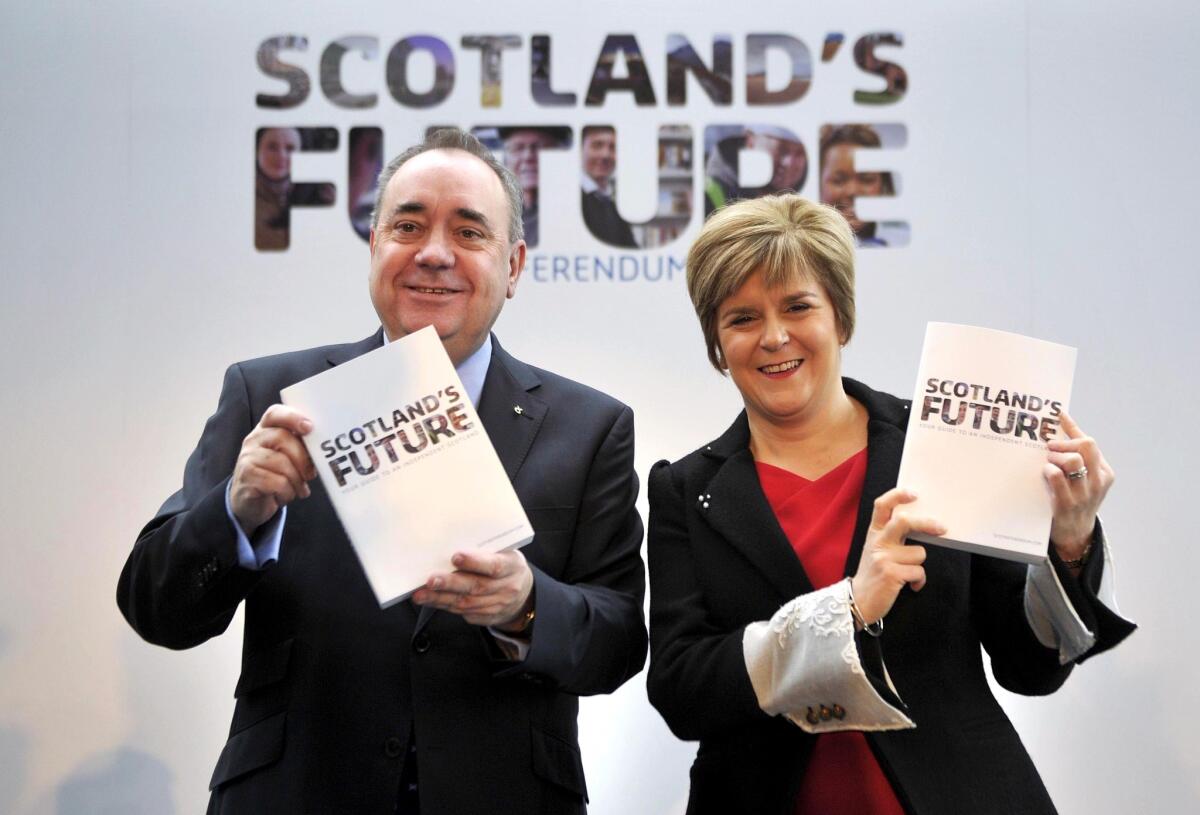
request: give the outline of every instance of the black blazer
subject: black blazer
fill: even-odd
[[[748,421],[743,413],[721,437],[673,464],[656,463],[649,480],[650,515],[648,545],[651,588],[651,660],[648,682],[650,698],[677,737],[701,742],[691,773],[690,813],[790,813],[815,738],[781,717],[770,717],[759,708],[743,659],[742,634],[747,623],[769,619],[785,602],[814,589],[763,495],[750,451]],[[919,594],[904,590],[886,619],[881,655],[917,729],[865,734],[906,810],[921,815],[1047,813],[1055,810],[1016,732],[989,690],[982,665],[980,644],[988,651],[996,679],[1006,688],[1022,694],[1046,694],[1061,686],[1071,669],[1035,639],[1023,614],[1024,565],[928,546],[927,585]],[[845,575],[856,571],[876,497],[895,485],[908,417],[908,403],[845,379],[845,390],[869,412],[867,472]],[[1114,645],[1131,628],[1098,602],[1090,586],[1080,586],[1058,565],[1078,611],[1099,640],[1091,655]],[[865,665],[875,661],[877,643],[859,635]],[[1088,570],[1098,576],[1102,558],[1095,556]]]
[[[534,569],[537,614],[527,661],[506,662],[486,631],[452,615],[402,603],[381,611],[321,485],[313,481],[313,496],[289,507],[278,563],[262,572],[243,569],[237,563],[235,533],[225,513],[224,494],[242,440],[284,387],[381,345],[379,333],[359,343],[313,349],[235,364],[227,372],[219,404],[186,466],[183,485],[140,534],[120,578],[117,603],[134,629],[148,641],[173,648],[191,647],[225,631],[239,604],[245,602],[243,662],[229,739],[212,776],[210,813],[393,813],[411,732],[416,735],[422,813],[582,813],[586,792],[577,739],[577,696],[610,692],[639,671],[645,661],[644,578],[630,408],[596,391],[517,361],[496,343],[477,411],[535,529],[535,540],[522,550]]]

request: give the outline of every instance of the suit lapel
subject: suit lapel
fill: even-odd
[[[381,327],[372,335],[356,343],[338,346],[331,350],[327,356],[327,362],[330,367],[341,364],[383,346],[383,328]]]
[[[711,445],[706,454],[724,461],[697,499],[700,514],[717,533],[761,572],[778,592],[781,602],[813,590],[812,584],[779,524],[762,490],[753,458],[748,448],[749,432],[744,413],[723,436]]]
[[[508,355],[493,336],[493,351],[477,411],[510,481],[514,481],[541,427],[547,411],[547,405],[534,393],[540,385],[540,379],[533,369]]]
[[[504,351],[493,334],[492,339],[493,350],[480,399],[476,409],[482,423],[510,481],[514,481],[530,449],[547,413],[547,405],[532,392],[540,385],[540,379],[531,367],[515,359]],[[432,617],[436,610],[427,606],[421,606],[413,636],[420,632]]]

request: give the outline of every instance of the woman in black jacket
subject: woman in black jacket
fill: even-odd
[[[854,238],[837,210],[789,195],[738,202],[713,214],[688,255],[688,284],[715,368],[731,376],[747,407],[726,432],[676,463],[658,462],[649,478],[651,614],[650,698],[677,737],[701,742],[691,774],[689,813],[1045,813],[1055,811],[1035,768],[985,681],[980,645],[988,652],[997,682],[1020,694],[1047,694],[1062,685],[1075,663],[1115,645],[1134,628],[1114,611],[1107,548],[1095,514],[1114,477],[1096,444],[1065,417],[1067,437],[1048,443],[1046,477],[1055,501],[1048,562],[1032,567],[948,549],[905,544],[909,532],[942,533],[937,519],[911,517],[902,510],[913,496],[895,485],[908,419],[908,403],[840,376],[840,352],[854,327]]]

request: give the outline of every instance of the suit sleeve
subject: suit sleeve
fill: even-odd
[[[563,691],[580,695],[610,693],[642,669],[646,658],[647,638],[643,612],[646,573],[640,553],[643,527],[635,507],[639,482],[634,469],[633,411],[623,406],[590,462],[569,557],[559,580],[533,566],[536,616],[528,655],[524,661],[497,674],[501,676],[522,673],[535,676]]]
[[[693,564],[681,485],[673,482],[671,466],[663,460],[654,466],[649,477],[649,519],[648,552],[651,593],[650,615],[651,659],[647,683],[649,698],[674,734],[683,740],[696,740],[740,728],[769,722],[771,717],[761,709],[743,657],[743,628],[724,630],[713,624],[706,612],[704,592]]]
[[[1056,691],[1066,680],[1075,664],[1116,645],[1137,627],[1106,606],[1100,586],[1105,571],[1107,548],[1101,527],[1097,524],[1093,546],[1096,553],[1079,579],[1072,576],[1050,546],[1050,559],[1046,564],[1032,568],[993,557],[972,556],[972,615],[982,643],[989,655],[996,680],[1003,688],[1025,695],[1044,695]],[[1048,637],[1047,629],[1054,629],[1049,619],[1073,617],[1075,625],[1058,625],[1057,631]],[[1057,639],[1064,633],[1074,633],[1079,642],[1069,645]],[[1042,608],[1048,601],[1055,604],[1053,611]]]
[[[243,440],[254,424],[241,368],[234,364],[226,372],[217,410],[208,420],[199,443],[187,461],[182,488],[170,497],[138,536],[118,581],[117,602],[124,616],[137,633],[149,642],[177,649],[192,647],[226,630],[238,606],[264,573],[239,566],[236,531],[225,510],[225,491]]]

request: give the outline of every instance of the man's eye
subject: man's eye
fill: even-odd
[[[468,228],[460,231],[460,234],[465,238],[471,240],[476,240],[483,237],[482,233],[474,229]]]
[[[417,229],[416,223],[408,222],[401,222],[394,225],[394,230],[403,233],[414,233]]]

